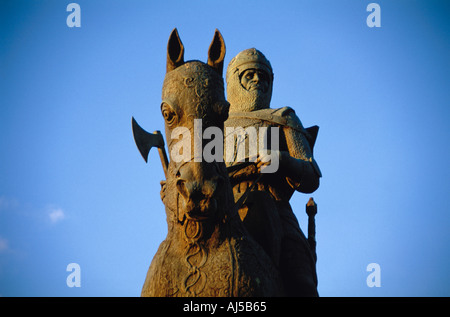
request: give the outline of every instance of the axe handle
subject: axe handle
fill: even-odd
[[[167,176],[168,164],[168,159],[165,150],[165,149],[163,146],[162,148],[158,147],[158,150],[160,157],[164,172],[164,173],[167,180],[168,174]]]
[[[161,143],[157,146],[158,151],[162,165],[163,169],[166,179],[167,179],[168,162],[168,158],[165,151],[165,147],[161,133],[159,130],[157,130],[152,133],[160,136]]]

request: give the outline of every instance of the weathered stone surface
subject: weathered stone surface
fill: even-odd
[[[162,182],[161,195],[166,210],[168,227],[168,235],[161,244],[151,263],[142,291],[142,296],[284,296],[279,272],[275,265],[263,249],[248,233],[237,213],[232,190],[226,167],[224,162],[177,162],[170,157],[166,180]],[[223,123],[227,119],[229,105],[224,96],[222,72],[225,49],[223,38],[217,29],[209,50],[207,64],[197,61],[184,62],[184,47],[175,29],[169,38],[167,58],[167,71],[163,86],[161,111],[165,121],[165,131],[170,154],[174,144],[171,137],[173,131],[178,127],[185,127],[193,131],[193,119],[202,119],[202,130],[212,126],[223,128]]]
[[[243,222],[250,233],[270,256],[280,271],[287,296],[317,296],[317,279],[315,265],[316,256],[311,250],[288,201],[296,190],[305,193],[314,192],[319,185],[320,171],[313,157],[313,148],[317,134],[318,127],[305,129],[292,108],[287,107],[276,109],[270,108],[274,75],[269,60],[259,51],[252,48],[241,52],[230,61],[226,74],[227,84],[227,98],[230,103],[229,117],[224,127],[255,127],[258,134],[261,128],[279,127],[279,133],[277,148],[272,144],[267,146],[268,151],[276,151],[279,159],[279,168],[277,172],[268,174],[261,174],[262,167],[270,163],[259,156],[254,164],[242,165],[243,169],[237,169],[235,161],[227,162],[234,194],[236,202],[245,194],[246,198],[240,206],[239,213]],[[250,148],[248,134],[246,136],[245,152]],[[236,150],[238,140],[231,135],[225,135],[234,139]],[[243,156],[251,160],[250,154],[246,152]]]
[[[318,296],[317,287],[314,216],[318,209],[311,199],[307,206],[309,221],[308,241],[304,235],[292,210],[289,201],[295,191],[310,193],[318,189],[321,173],[312,153],[318,130],[317,126],[305,129],[292,108],[287,107],[276,109],[270,108],[274,75],[270,63],[264,55],[254,48],[242,51],[228,65],[226,76],[228,101],[225,97],[222,75],[226,44],[217,29],[208,52],[208,62],[184,61],[184,47],[175,28],[168,41],[166,71],[162,92],[161,112],[165,122],[165,135],[170,156],[166,157],[162,136],[157,132],[149,134],[133,120],[133,131],[137,146],[146,161],[151,147],[158,147],[166,177],[161,183],[161,196],[167,216],[168,234],[153,258],[142,289],[143,296]],[[196,136],[213,127],[220,131],[226,165],[219,153],[219,159],[205,160],[196,151],[200,145],[200,153],[207,147]],[[259,143],[257,155],[253,151],[255,144],[247,133],[241,139],[223,129],[238,127],[244,130],[254,128],[256,139],[268,131],[267,142]],[[280,162],[272,173],[263,172],[275,159]],[[189,150],[178,147],[180,140],[188,140]],[[178,156],[180,151],[187,155],[181,161]],[[184,131],[191,137],[185,139]],[[201,122],[200,128],[195,123]]]

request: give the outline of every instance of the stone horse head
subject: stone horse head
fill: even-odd
[[[184,47],[175,28],[168,41],[166,74],[163,85],[161,111],[165,121],[165,132],[170,158],[166,179],[162,183],[161,196],[166,209],[168,228],[167,237],[161,244],[151,263],[142,291],[142,296],[275,296],[283,294],[278,271],[263,249],[248,235],[237,213],[228,174],[223,160],[205,160],[200,153],[204,148],[201,135],[209,128],[223,129],[224,122],[227,118],[229,105],[224,96],[224,87],[222,75],[225,52],[225,43],[220,33],[217,29],[208,51],[208,62],[192,61],[184,62]]]
[[[224,192],[221,190],[225,180],[223,176],[225,172],[223,164],[215,162],[204,162],[202,155],[203,151],[202,138],[203,132],[210,127],[218,128],[222,132],[224,123],[228,116],[229,103],[225,99],[222,75],[225,47],[223,39],[219,31],[216,31],[208,52],[208,64],[197,61],[184,62],[184,47],[175,28],[170,37],[167,52],[167,70],[163,85],[161,111],[165,121],[165,131],[168,144],[170,158],[168,183],[163,186],[163,192],[168,186],[173,185],[177,190],[178,199],[168,201],[166,205],[178,201],[179,205],[171,207],[178,210],[177,220],[181,221],[185,218],[199,219],[220,217],[224,215],[215,215],[220,211],[218,207],[219,200],[222,200],[222,204],[230,201],[230,197],[224,197]],[[169,182],[176,179],[175,184]],[[198,125],[194,124],[197,119]]]

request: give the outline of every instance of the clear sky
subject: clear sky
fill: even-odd
[[[164,177],[157,152],[153,150],[146,165],[135,146],[131,130],[132,115],[148,131],[163,130],[163,120],[159,110],[164,73],[167,41],[171,30],[176,27],[185,46],[185,58],[205,60],[216,27],[222,32],[227,48],[225,66],[239,51],[252,47],[261,50],[271,62],[275,73],[272,107],[292,106],[305,126],[319,125],[320,129],[315,148],[315,157],[323,173],[319,189],[311,195],[295,193],[291,202],[303,231],[307,233],[305,203],[313,196],[318,205],[316,220],[319,288],[320,296],[450,296],[450,198],[449,148],[450,126],[450,7],[449,1],[376,1],[381,7],[381,27],[369,28],[366,23],[368,0],[327,1],[75,1],[81,6],[81,27],[69,28],[66,23],[68,1],[0,1],[0,296],[139,296],[150,261],[167,232],[164,207],[160,199],[159,183]],[[81,287],[67,287],[68,263],[78,263],[81,269]],[[367,287],[368,263],[380,264],[381,287]]]

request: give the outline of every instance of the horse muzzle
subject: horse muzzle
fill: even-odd
[[[218,203],[215,194],[218,186],[216,182],[208,181],[200,182],[195,180],[191,181],[183,179],[178,179],[176,183],[177,190],[181,197],[181,206],[187,218],[195,220],[206,220],[216,213],[218,207]]]

